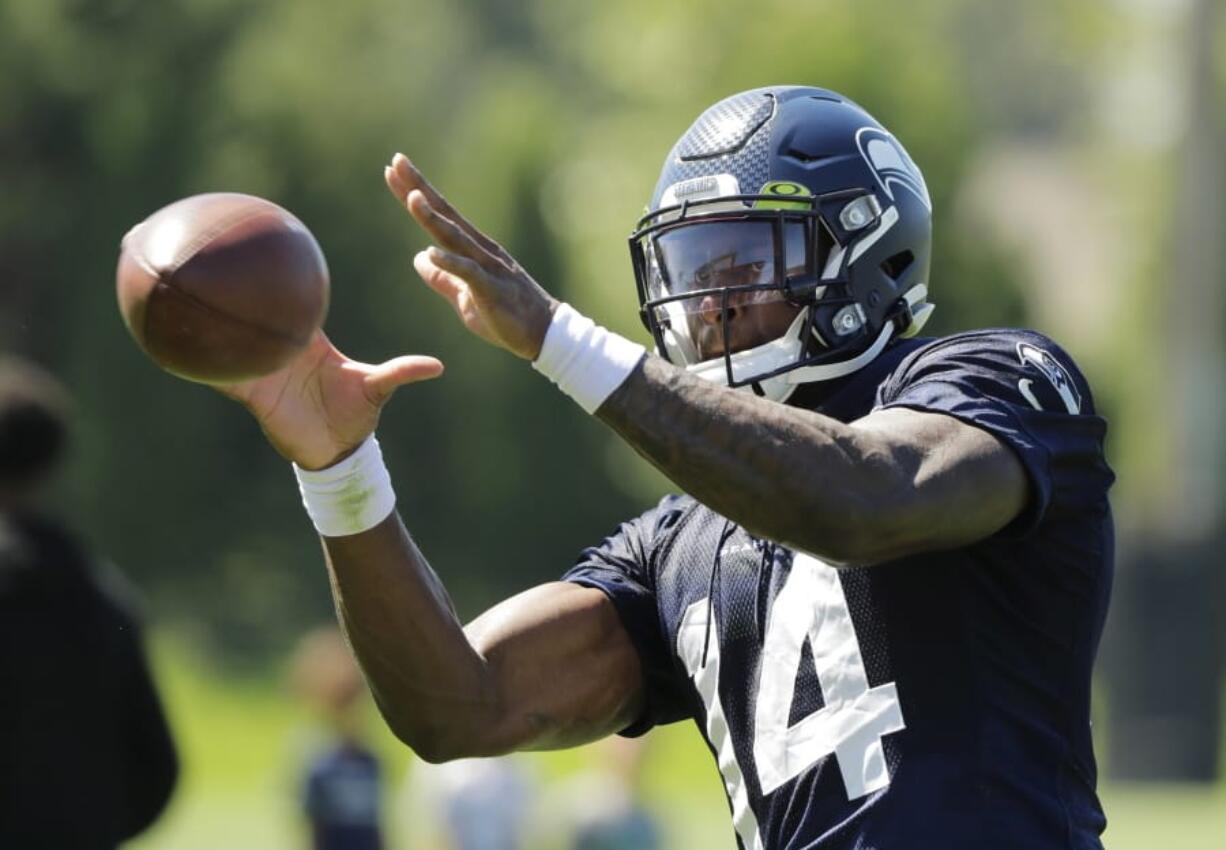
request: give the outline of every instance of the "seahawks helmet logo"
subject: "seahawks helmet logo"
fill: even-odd
[[[856,138],[860,152],[875,174],[882,187],[892,201],[895,197],[895,187],[901,187],[915,194],[930,211],[931,202],[923,176],[903,147],[886,131],[873,127],[863,127],[857,133]]]

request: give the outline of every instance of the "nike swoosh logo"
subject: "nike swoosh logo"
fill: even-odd
[[[1040,411],[1044,410],[1032,391],[1033,381],[1029,379],[1020,379],[1018,382],[1018,388],[1023,397],[1029,402],[1034,409]]]
[[[1023,397],[1038,411],[1043,411],[1044,409],[1037,399],[1032,389],[1033,380],[1023,378],[1018,381],[1018,388]],[[1076,399],[1068,389],[1068,387],[1055,387],[1066,407],[1069,414],[1077,415],[1080,411],[1080,407]]]

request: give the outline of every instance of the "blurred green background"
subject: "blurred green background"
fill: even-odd
[[[299,847],[291,772],[293,730],[309,722],[283,685],[285,660],[299,634],[332,616],[320,555],[288,471],[243,411],[213,393],[158,372],[128,339],[114,304],[113,267],[122,233],[155,209],[186,194],[222,190],[261,194],[293,210],[314,231],[329,259],[334,285],[328,333],[350,356],[371,361],[406,352],[437,354],[449,367],[444,379],[401,391],[379,428],[406,520],[467,618],[516,589],[558,576],[578,553],[668,487],[629,450],[519,362],[468,337],[410,268],[423,240],[382,187],[381,168],[395,150],[407,152],[459,208],[506,245],[548,289],[617,330],[642,339],[625,241],[672,143],[705,106],[732,92],[780,81],[824,85],[857,99],[902,140],[927,177],[935,205],[934,332],[1019,323],[1053,334],[1082,364],[1108,417],[1121,548],[1119,579],[1098,690],[1109,847],[1217,847],[1226,829],[1226,793],[1219,782],[1223,632],[1213,612],[1221,603],[1224,368],[1222,111],[1226,106],[1226,19],[1213,0],[1030,0],[675,2],[324,0],[0,0],[0,349],[32,356],[62,377],[77,398],[75,450],[57,507],[140,588],[173,721],[185,749],[185,777],[170,811],[139,847]],[[652,733],[647,788],[676,848],[733,846],[717,771],[692,728]],[[582,767],[582,753],[540,757],[542,775],[562,777]],[[382,744],[396,784],[412,759],[385,736]]]

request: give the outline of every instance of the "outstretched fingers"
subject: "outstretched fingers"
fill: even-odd
[[[470,286],[484,287],[488,284],[484,270],[474,261],[436,248],[431,248],[414,255],[414,268],[428,286],[458,309],[462,300],[468,296]]]
[[[396,153],[392,158],[391,163],[388,169],[391,173],[391,186],[393,190],[402,201],[406,198],[409,191],[413,189],[418,189],[424,192],[432,202],[442,205],[447,204],[441,193],[436,190],[413,163],[403,153]]]
[[[444,217],[452,222],[476,244],[506,265],[513,267],[514,261],[508,252],[494,240],[484,234],[449,203],[441,193],[436,190],[409,159],[400,152],[393,156],[391,165],[385,167],[384,176],[389,190],[400,203],[408,205],[410,193],[415,190],[421,192],[429,206],[435,209]]]
[[[410,191],[407,201],[408,210],[413,217],[438,245],[450,252],[469,258],[484,266],[494,268],[503,265],[498,257],[492,254],[462,227],[429,202],[422,191],[415,189]]]
[[[366,390],[376,404],[381,404],[399,387],[407,384],[437,378],[444,370],[444,366],[437,358],[420,355],[407,355],[394,358],[369,368],[365,378]]]
[[[505,250],[476,230],[428,184],[404,157],[398,155],[385,172],[385,179],[392,194],[403,199],[408,211],[435,244],[414,258],[415,269],[429,287],[450,303],[466,329],[486,341],[527,359],[535,358],[552,312],[552,300]]]
[[[485,272],[472,261],[437,249],[432,248],[415,255],[414,262],[415,269],[426,284],[449,303],[466,328],[487,341],[497,343],[475,302],[470,281],[485,281]]]

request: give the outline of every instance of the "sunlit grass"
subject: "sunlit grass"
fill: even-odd
[[[274,670],[262,677],[221,676],[178,641],[161,639],[154,658],[180,747],[185,771],[171,807],[155,827],[129,846],[142,850],[296,850],[307,846],[297,810],[297,772],[307,744],[316,733],[309,715],[293,699],[280,674]],[[682,723],[651,733],[644,774],[644,799],[663,823],[669,848],[735,849],[720,779],[712,758],[692,724]],[[1226,782],[1216,786],[1108,784],[1102,792],[1110,823],[1105,839],[1110,850],[1151,850],[1156,847],[1177,847],[1181,850],[1219,850],[1226,835]],[[382,756],[387,778],[387,825],[393,849],[419,846],[408,839],[406,819],[399,810],[403,779],[412,768],[412,755],[372,715],[371,744]],[[529,755],[532,768],[547,793],[592,763],[590,750]]]
[[[1156,848],[1178,848],[1182,850],[1219,850],[1226,845],[1226,783],[1220,782],[1215,786],[1172,784],[1120,783],[1106,785],[1102,794],[1109,821],[1104,843],[1111,850],[1152,850]]]

